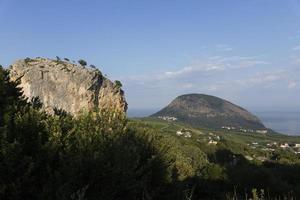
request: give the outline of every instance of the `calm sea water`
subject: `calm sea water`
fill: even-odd
[[[259,111],[253,113],[258,116],[263,122],[266,127],[272,129],[277,132],[289,135],[299,135],[300,137],[300,111],[294,112],[272,111]],[[143,117],[148,116],[158,111],[160,109],[129,109],[128,112],[128,116],[131,117]]]
[[[154,114],[154,113],[159,111],[161,109],[131,109],[129,108],[127,112],[128,117],[132,117],[130,118],[137,117],[146,117],[152,115],[150,114]]]
[[[277,132],[290,135],[300,135],[300,113],[299,111],[295,112],[272,111],[265,111],[263,112],[255,112],[255,113],[263,122],[265,126],[272,129]]]

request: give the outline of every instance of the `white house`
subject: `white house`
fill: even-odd
[[[181,130],[177,131],[176,133],[178,136],[183,135],[183,131],[182,133]]]
[[[217,141],[211,140],[207,143],[211,145],[217,145],[219,143]]]
[[[288,143],[283,143],[285,144],[281,144],[280,147],[282,148],[286,148],[290,147]]]
[[[256,130],[256,133],[264,134],[268,133],[268,130]]]

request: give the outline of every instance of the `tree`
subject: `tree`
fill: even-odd
[[[42,108],[43,104],[39,97],[32,97],[31,101],[30,102],[33,108],[38,110]]]
[[[3,126],[11,124],[12,119],[13,119],[16,112],[23,106],[27,105],[26,100],[23,96],[23,93],[21,89],[17,87],[18,83],[10,81],[9,76],[9,72],[1,67],[0,68],[0,127]]]
[[[91,64],[90,67],[94,69],[98,68],[96,66]]]
[[[81,59],[77,62],[82,66],[86,66],[87,64],[87,62],[85,60]]]
[[[122,85],[121,81],[117,80],[116,79],[115,84],[119,89],[120,87],[121,89]]]
[[[28,57],[26,58],[24,59],[26,60],[24,60],[26,64],[27,64],[32,61],[32,59]]]

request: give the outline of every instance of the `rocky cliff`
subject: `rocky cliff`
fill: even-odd
[[[170,117],[174,117],[178,119],[178,121],[192,125],[197,127],[220,128],[223,126],[228,126],[248,128],[255,129],[263,129],[265,128],[261,121],[255,116],[246,110],[240,107],[220,98],[208,95],[200,94],[186,94],[178,97],[171,102],[168,106],[164,108],[160,111],[152,115],[152,117],[166,116]]]
[[[41,58],[31,59],[27,58],[27,59],[18,61],[10,66],[10,76],[12,80],[19,80],[25,96],[30,100],[34,97],[39,97],[43,104],[44,109],[49,113],[53,113],[53,108],[62,109],[75,115],[81,110],[106,109],[110,109],[121,112],[126,112],[127,108],[127,104],[125,100],[124,93],[119,86],[103,76],[99,70],[79,65],[66,61]]]

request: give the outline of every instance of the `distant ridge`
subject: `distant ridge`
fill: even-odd
[[[245,128],[252,129],[265,129],[265,127],[258,117],[257,117],[246,110],[230,102],[223,99],[217,97],[204,94],[186,94],[177,97],[167,106],[158,112],[149,117],[161,117],[165,116],[177,118],[178,121],[191,125],[195,127],[220,128],[224,126],[229,126]]]

